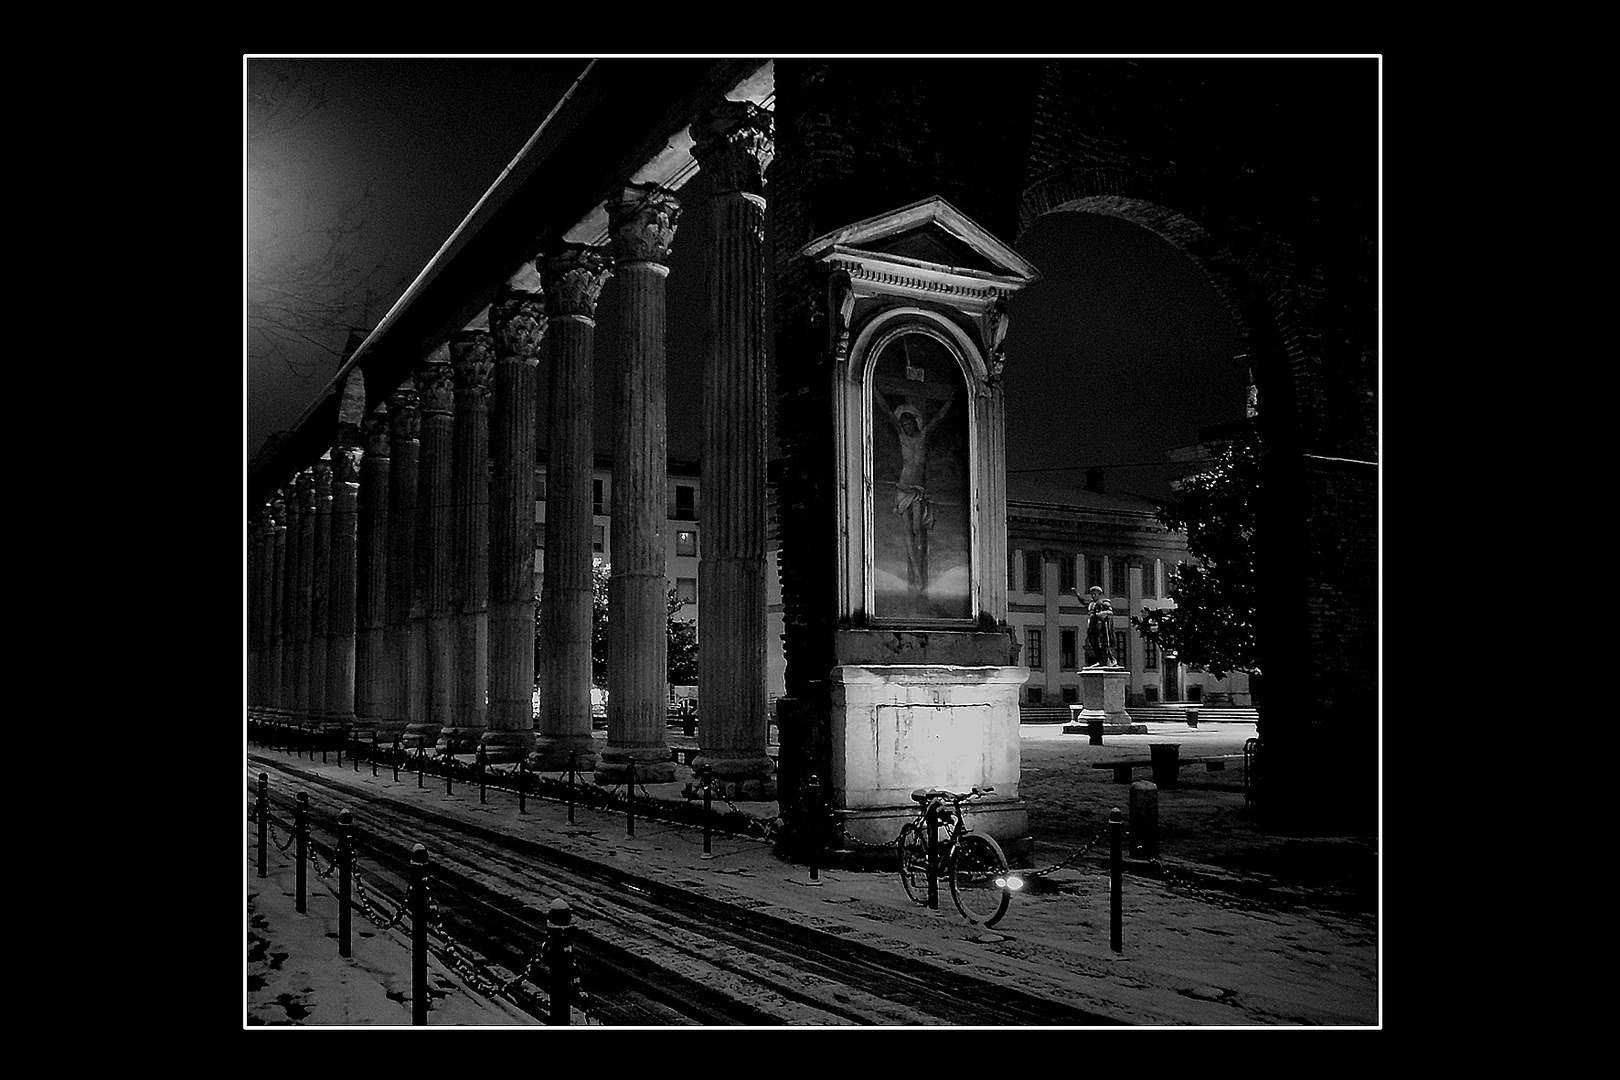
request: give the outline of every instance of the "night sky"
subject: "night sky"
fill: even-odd
[[[1233,359],[1237,333],[1198,267],[1163,240],[1130,224],[1091,215],[1069,214],[1045,217],[1014,245],[1044,276],[1012,301],[1006,374],[1009,472],[1080,484],[1085,466],[1107,466],[1108,489],[1164,498],[1169,469],[1158,465],[1167,449],[1195,442],[1199,428],[1242,415],[1246,372]],[[303,62],[307,81],[325,88],[326,106],[266,148],[266,164],[254,187],[272,187],[287,201],[308,194],[315,208],[355,197],[370,185],[362,255],[381,264],[373,304],[362,322],[374,326],[513,158],[586,63],[581,58],[524,60],[315,60]],[[701,327],[676,316],[681,309],[704,310],[701,212],[683,218],[672,258],[668,351],[670,453],[694,460],[699,452]],[[244,445],[249,458],[276,429],[290,427],[335,372],[345,334],[335,334],[326,351],[303,350],[296,374],[283,363],[244,357]],[[598,447],[610,447],[610,375],[598,370]],[[248,60],[245,65],[249,92],[269,73],[298,67],[299,60]],[[615,292],[610,279],[598,311],[598,344],[609,348]],[[246,242],[257,243],[262,213],[246,199]],[[683,191],[696,207],[704,185],[701,174]]]

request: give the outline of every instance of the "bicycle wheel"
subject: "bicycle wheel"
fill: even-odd
[[[1009,865],[1004,854],[994,839],[986,835],[971,833],[960,838],[954,848],[949,869],[950,891],[956,906],[971,923],[991,927],[1002,918],[1009,906],[1010,892],[1004,884]]]
[[[898,842],[899,870],[903,886],[908,897],[916,904],[926,905],[928,900],[928,864],[927,837],[914,821],[903,826]]]

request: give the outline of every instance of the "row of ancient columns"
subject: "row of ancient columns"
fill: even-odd
[[[666,739],[666,559],[665,282],[681,206],[669,190],[636,184],[608,205],[611,248],[572,246],[536,258],[542,293],[504,290],[490,306],[489,330],[464,331],[424,359],[409,378],[367,413],[357,367],[350,376],[334,446],[271,499],[254,522],[249,548],[249,705],[265,712],[463,753],[482,746],[495,762],[527,757],[536,768],[593,767],[600,783],[672,779]],[[704,384],[704,556],[700,568],[701,761],[720,776],[770,787],[765,684],[765,543],[764,170],[771,157],[769,113],[738,103],[700,120],[697,159],[714,177],[708,274],[710,317]],[[619,281],[620,350],[615,369],[607,740],[598,760],[591,719],[593,341],[597,298],[610,273]],[[538,651],[533,583],[535,463],[541,429],[546,436],[547,504]],[[548,362],[550,416],[536,416],[541,352]],[[530,702],[536,685],[541,705],[537,723]]]

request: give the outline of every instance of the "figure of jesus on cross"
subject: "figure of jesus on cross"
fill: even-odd
[[[901,469],[897,480],[894,512],[905,521],[908,533],[907,566],[908,584],[914,594],[921,595],[928,585],[928,534],[934,524],[934,515],[927,488],[929,436],[951,409],[952,399],[948,398],[925,424],[917,407],[906,401],[896,407],[874,386],[874,393],[879,412],[887,418],[898,434],[901,456]]]

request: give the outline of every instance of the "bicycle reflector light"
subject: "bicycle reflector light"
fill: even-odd
[[[998,876],[995,880],[996,887],[1005,889],[1009,891],[1017,891],[1023,887],[1024,882],[1022,878],[1015,874],[1008,874],[1004,876]]]

